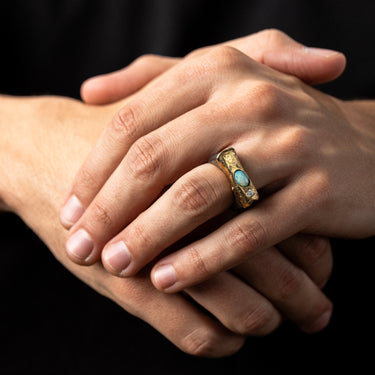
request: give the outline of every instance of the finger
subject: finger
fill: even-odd
[[[140,269],[168,247],[209,220],[224,212],[233,203],[233,197],[229,181],[222,171],[212,164],[203,164],[184,175],[177,181],[148,208],[144,211],[121,232],[113,238],[104,248],[102,254],[102,263],[109,272],[119,276],[131,276],[137,273]],[[263,167],[260,173],[254,173],[256,186],[260,188],[279,176],[275,172],[272,162],[268,161],[266,166],[259,162],[257,158],[253,158],[251,167],[249,171],[255,170],[254,166]],[[278,173],[286,173],[283,169],[279,168]],[[124,189],[124,197],[130,196]],[[151,187],[147,186],[147,191],[151,192]],[[129,202],[123,205],[129,208]],[[172,158],[172,162],[176,162],[176,158]],[[92,219],[87,219],[88,222],[92,223]],[[92,233],[98,229],[91,229]],[[169,169],[168,165],[163,169]]]
[[[157,262],[152,271],[151,276],[153,284],[159,289],[168,292],[175,292],[208,279],[215,274],[234,267],[260,251],[267,249],[301,231],[307,221],[304,215],[306,207],[304,200],[305,193],[304,184],[296,181],[257,204],[226,223],[218,229],[205,237],[178,251],[165,257]]]
[[[185,290],[193,299],[212,314],[226,327],[233,332],[242,335],[263,336],[275,330],[282,323],[282,318],[280,314],[270,302],[266,298],[235,276],[228,272],[224,272],[217,275],[201,284],[192,287]]]
[[[111,176],[80,219],[71,230],[71,236],[67,243],[68,254],[73,261],[88,265],[97,261],[105,244],[149,206],[165,187],[171,184],[182,175],[198,165],[205,163],[211,155],[227,146],[228,140],[235,137],[243,131],[242,127],[249,127],[248,121],[233,128],[225,125],[231,121],[231,114],[218,112],[215,103],[206,103],[203,110],[199,107],[186,113],[154,132],[150,133],[135,142],[117,169]],[[279,159],[271,161],[269,157],[267,161],[260,161],[261,151],[253,162],[257,176],[255,182],[261,182],[257,186],[261,188],[261,184],[280,179],[286,175],[286,171],[292,173],[293,169],[291,164],[285,161],[280,165]],[[255,135],[246,145],[247,152],[251,155],[252,148],[257,147],[262,140],[262,133],[260,137]],[[198,149],[195,134],[200,133],[200,143]],[[248,165],[244,158],[245,169]],[[178,127],[179,131],[174,130]]]
[[[70,228],[82,214],[87,206],[113,171],[127,151],[131,142],[164,123],[162,117],[165,122],[178,115],[174,111],[182,105],[189,104],[189,100],[199,97],[202,92],[199,88],[188,95],[189,90],[183,90],[188,86],[189,81],[179,79],[175,88],[169,86],[169,91],[174,93],[176,100],[171,107],[164,106],[165,102],[169,100],[171,96],[160,95],[158,107],[166,108],[166,114],[154,118],[155,112],[149,111],[153,102],[148,100],[142,105],[142,100],[138,101],[134,100],[121,111],[115,117],[82,167],[75,179],[72,190],[65,201],[61,215],[61,221],[65,227]],[[272,55],[277,41],[283,46],[288,46],[292,51],[301,50],[300,46],[282,33],[275,34],[280,35],[279,40],[275,37],[270,37],[276,33],[272,31],[257,34],[253,36],[232,41],[249,53],[253,49],[255,58],[266,61],[267,49],[261,54],[254,52],[262,50],[262,40]],[[318,61],[322,60],[322,56],[317,57],[318,63],[313,56],[309,64],[305,60],[294,57],[286,62],[277,55],[266,62],[272,66],[293,74],[293,68],[290,72],[288,68],[293,66],[293,60],[298,61],[298,66],[303,67],[309,66],[313,67],[321,65],[325,67],[331,64],[323,65]],[[153,94],[158,92],[159,80],[155,84],[149,92]],[[194,67],[184,76],[196,75],[199,70]],[[319,72],[317,81],[322,80]],[[208,75],[203,73],[203,80]],[[183,63],[182,71],[186,70]],[[335,56],[331,61],[337,61]],[[168,87],[163,92],[168,93]],[[294,73],[298,74],[299,67]],[[176,92],[183,94],[176,96]],[[314,71],[312,67],[309,71]],[[183,112],[183,107],[180,112]]]
[[[148,277],[142,277],[123,279],[110,277],[106,279],[111,291],[111,298],[127,311],[147,322],[183,351],[192,355],[208,357],[219,357],[231,355],[239,350],[245,341],[243,337],[228,330],[204,311],[193,304],[180,294],[170,295],[164,295],[156,290],[150,283]]]
[[[83,83],[81,87],[81,96],[84,102],[91,104],[108,104],[122,99],[134,93],[139,90],[156,77],[177,63],[180,59],[151,55],[144,55],[137,59],[128,66],[120,70],[107,74],[97,76],[90,78]]]
[[[303,330],[310,333],[316,332],[324,328],[328,323],[330,319],[332,310],[332,304],[319,288],[308,276],[305,272],[298,268],[287,259],[275,248],[272,248],[255,255],[246,262],[236,267],[235,272],[269,300],[286,317],[292,321]]]
[[[174,132],[167,135],[167,131],[157,136],[152,133],[136,142],[115,171],[77,222],[71,229],[70,235],[66,245],[67,253],[71,260],[84,265],[94,264],[99,258],[101,251],[106,243],[117,234],[141,212],[145,210],[164,188],[190,169],[207,161],[210,155],[210,147],[206,147],[201,144],[202,148],[201,152],[191,153],[192,138],[188,143],[184,134],[190,130],[193,135],[195,129],[203,122],[197,122],[193,111],[177,119],[183,127],[186,122],[186,128],[184,132]],[[201,132],[210,133],[208,128]],[[164,145],[169,137],[168,146]],[[188,159],[183,155],[191,155]],[[140,190],[146,193],[140,195]],[[207,137],[206,144],[210,143]],[[178,145],[183,144],[183,148]],[[184,149],[188,150],[185,154]]]
[[[309,48],[297,42],[281,31],[274,29],[267,29],[243,38],[241,38],[228,42],[228,44],[240,50],[255,60],[281,72],[295,76],[308,83],[313,84],[317,84],[331,81],[340,76],[344,71],[346,64],[346,59],[344,54],[333,50],[318,48]]]
[[[80,219],[71,230],[71,236],[67,243],[68,254],[73,261],[88,265],[98,261],[102,249],[107,242],[138,215],[148,207],[164,188],[174,182],[182,175],[198,165],[205,163],[211,155],[228,146],[228,140],[238,137],[243,133],[244,129],[253,129],[252,120],[256,126],[258,119],[255,113],[250,121],[247,116],[235,126],[231,127],[226,125],[233,121],[231,111],[221,111],[214,100],[205,104],[187,112],[157,130],[144,136],[134,143],[118,167],[112,174]],[[263,69],[238,51],[226,48],[215,50],[215,54],[208,56],[207,60],[212,61],[214,56],[224,56],[228,59],[236,59],[240,68],[235,72],[237,79],[243,76],[242,68],[247,72],[250,64],[254,69]],[[258,132],[248,141],[246,146],[250,149],[264,141],[264,133]],[[285,176],[285,169],[293,169],[286,161],[276,172],[272,178],[276,180]],[[265,88],[255,85],[253,89],[246,97],[250,100],[252,95],[259,96],[259,92]],[[100,163],[95,163],[90,167],[94,172]],[[204,65],[204,76],[207,80],[207,66]],[[87,188],[88,193],[96,181],[94,180]],[[199,133],[199,147],[197,148],[196,133]],[[228,61],[213,63],[227,65]],[[258,169],[263,163],[254,163]],[[105,154],[104,150],[95,157]],[[94,153],[89,162],[95,159]],[[238,100],[238,98],[229,98],[228,100]],[[140,189],[146,193],[140,195]],[[99,168],[104,171],[109,168]],[[276,164],[281,164],[277,159]],[[83,176],[88,173],[80,173]],[[120,148],[119,154],[123,152]],[[64,208],[62,214],[66,213]],[[254,126],[255,131],[258,127]]]
[[[308,48],[297,42],[279,30],[269,29],[248,36],[223,43],[235,47],[253,59],[281,72],[295,76],[311,84],[317,84],[332,81],[341,75],[346,65],[346,57],[341,53],[330,49],[314,48]],[[124,98],[136,92],[153,79],[177,63],[181,59],[150,55],[140,57],[128,66],[118,71],[90,78],[81,85],[81,97],[87,104],[108,104]],[[198,52],[202,52],[213,47],[206,47]]]
[[[66,228],[70,228],[78,219],[123,158],[133,143],[138,139],[193,108],[197,107],[205,101],[208,94],[209,80],[203,77],[198,81],[189,79],[189,70],[195,70],[195,65],[187,67],[182,64],[163,79],[157,79],[148,87],[146,92],[141,91],[120,110],[116,114],[81,167],[73,182],[71,189],[63,205],[60,215],[61,222]]]
[[[298,234],[284,241],[277,245],[277,248],[281,250],[286,256],[289,259],[296,265],[305,271],[318,287],[322,288],[325,285],[329,278],[333,267],[333,260],[331,248],[329,240],[323,237],[305,234]]]
[[[204,164],[185,174],[158,199],[106,245],[102,253],[102,263],[107,270],[116,275],[125,277],[134,275],[145,265],[165,249],[210,219],[218,215],[228,208],[232,202],[232,195],[230,186],[224,174],[216,167],[211,164]]]

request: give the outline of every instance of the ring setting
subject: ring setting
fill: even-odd
[[[259,200],[259,195],[254,185],[244,169],[233,147],[230,147],[223,150],[212,158],[210,162],[222,170],[227,177],[232,187],[232,191],[234,196],[236,208],[248,208],[255,201]]]

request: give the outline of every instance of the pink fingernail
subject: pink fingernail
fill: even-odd
[[[154,277],[155,282],[160,289],[167,289],[174,285],[176,283],[177,279],[177,275],[173,266],[171,265],[165,265],[158,267],[154,272],[153,279]]]
[[[340,53],[338,52],[333,50],[320,48],[308,47],[304,47],[304,52],[307,53],[312,54],[314,55],[328,58],[334,55]]]
[[[65,204],[62,209],[60,213],[60,219],[63,224],[67,226],[71,226],[75,224],[77,222],[84,212],[84,209],[81,203],[78,198],[74,195],[72,195]]]
[[[80,229],[74,233],[68,240],[66,244],[66,248],[69,253],[73,255],[73,256],[82,260],[86,260],[90,255],[94,249],[94,245],[90,235],[83,229]]]
[[[113,271],[121,275],[126,269],[129,265],[131,261],[131,255],[126,245],[123,241],[121,241],[110,245],[104,250],[103,255],[103,259],[109,266]]]

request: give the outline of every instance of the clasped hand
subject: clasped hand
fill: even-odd
[[[368,123],[357,120],[360,116],[356,103],[340,101],[315,89],[288,73],[298,73],[303,80],[314,83],[313,69],[290,71],[284,55],[251,53],[258,50],[260,38],[267,38],[280,46],[293,46],[294,54],[317,60],[317,82],[332,79],[341,73],[344,64],[343,55],[314,50],[296,49],[296,43],[280,33],[270,31],[247,39],[195,51],[180,61],[154,58],[154,70],[139,81],[142,87],[113,118],[77,175],[61,214],[62,223],[71,230],[66,246],[69,257],[78,264],[91,265],[101,259],[105,268],[115,276],[132,277],[151,261],[155,262],[151,274],[153,285],[166,293],[185,291],[229,329],[240,334],[265,334],[276,328],[284,315],[306,331],[318,331],[328,323],[332,306],[319,288],[327,281],[332,263],[329,242],[315,235],[359,238],[374,235],[374,203],[373,177],[366,172],[375,166],[373,157],[367,157],[374,149],[374,138]],[[262,197],[257,204],[238,215],[227,214],[233,199],[230,185],[222,171],[207,162],[211,156],[229,146],[234,147]],[[101,87],[104,102],[114,100],[127,90],[117,86],[113,90]],[[245,310],[249,320],[240,329],[235,318]],[[132,68],[135,78],[139,64],[117,75],[129,76]],[[101,84],[113,80],[113,76],[102,78]],[[86,95],[90,96],[88,85]]]

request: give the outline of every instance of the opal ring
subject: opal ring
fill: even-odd
[[[243,167],[233,147],[230,147],[223,150],[219,153],[211,158],[209,162],[217,166],[221,170],[222,170],[227,177],[232,187],[236,208],[247,208],[255,201],[259,199],[259,195],[255,187]]]

